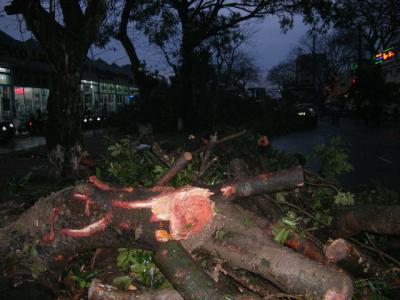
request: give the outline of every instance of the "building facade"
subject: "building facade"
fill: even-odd
[[[34,114],[37,110],[46,111],[50,82],[52,74],[52,70],[46,59],[46,55],[35,40],[17,41],[0,30],[0,120],[11,120],[25,117]],[[121,105],[130,102],[138,93],[138,89],[134,85],[132,75],[129,68],[107,63],[100,59],[94,60],[86,59],[82,73],[81,90],[81,99],[87,112],[104,115],[114,111]]]

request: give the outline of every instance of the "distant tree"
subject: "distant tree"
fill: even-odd
[[[216,73],[218,84],[227,87],[234,88],[244,93],[245,87],[248,82],[252,81],[254,82],[258,80],[259,72],[252,59],[243,51],[241,47],[246,40],[250,36],[250,32],[244,32],[243,29],[238,26],[228,30],[228,29],[215,36],[209,40],[210,50],[212,53],[213,61],[213,65]]]
[[[294,84],[296,79],[296,76],[295,63],[293,60],[289,60],[281,63],[271,68],[268,72],[266,80],[278,87],[281,91],[286,87]]]
[[[167,56],[167,60],[175,65],[176,77],[180,85],[179,106],[179,115],[185,118],[184,123],[194,125],[195,106],[193,90],[196,54],[199,47],[209,39],[247,20],[254,18],[261,18],[268,14],[283,15],[293,8],[291,2],[274,0],[244,1],[229,1],[223,0],[207,1],[197,0],[193,1],[183,0],[166,0],[156,2],[150,1],[144,1],[141,16],[144,16],[139,24],[151,41],[160,47]],[[166,50],[172,45],[179,45],[168,54]],[[146,11],[153,14],[142,13]]]
[[[244,51],[238,52],[234,58],[234,62],[230,71],[230,75],[231,81],[233,86],[238,87],[243,93],[248,83],[252,82],[254,83],[258,81],[259,77],[259,69],[254,63],[253,59],[248,56]]]
[[[384,0],[380,1],[372,0],[339,0],[334,3],[330,20],[336,28],[339,28],[353,34],[355,40],[359,40],[358,50],[361,56],[362,47],[367,49],[371,57],[379,51],[389,47],[399,45],[400,41],[400,2],[397,0]]]
[[[105,0],[90,0],[86,1],[70,0],[48,1],[46,6],[37,0],[14,0],[3,8],[8,15],[22,15],[28,28],[34,35],[46,53],[53,72],[50,84],[50,92],[47,105],[48,117],[48,124],[46,134],[49,162],[49,173],[53,176],[57,177],[77,174],[79,169],[82,137],[81,133],[82,105],[80,98],[80,90],[81,70],[89,48],[97,40],[100,27],[106,16],[107,6]],[[54,9],[56,2],[59,6]]]
[[[342,29],[332,29],[326,32],[320,32],[317,30],[309,30],[300,40],[298,47],[295,47],[292,52],[295,58],[298,54],[307,53],[324,53],[327,58],[329,72],[332,73],[343,74],[348,72],[352,63],[356,61],[357,53],[357,40],[354,39],[354,35]]]

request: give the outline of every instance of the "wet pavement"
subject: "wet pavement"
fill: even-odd
[[[319,164],[318,160],[314,154],[315,145],[328,142],[332,137],[339,136],[346,142],[349,147],[350,152],[349,161],[354,167],[354,171],[341,177],[340,180],[345,186],[373,183],[381,183],[388,187],[400,191],[400,123],[390,122],[386,122],[379,128],[365,125],[364,121],[351,119],[342,119],[338,125],[333,124],[327,120],[321,120],[318,127],[314,130],[298,132],[293,133],[272,139],[272,144],[275,148],[293,153],[301,153],[307,156],[307,160],[306,167],[314,171],[319,171]]]
[[[11,153],[17,151],[24,150],[28,150],[40,146],[45,145],[45,138],[42,136],[33,136],[25,133],[20,135],[16,135],[13,139],[9,141],[5,141],[0,144],[0,154],[4,154]],[[93,136],[93,131],[84,131],[84,137],[89,137]],[[102,135],[103,130],[96,130],[96,135]]]
[[[47,179],[47,156],[45,144],[45,138],[41,136],[31,136],[27,134],[23,134],[14,137],[12,141],[0,144],[0,187],[2,186],[14,178],[19,178],[31,172],[32,172],[34,179],[38,181]],[[92,131],[88,131],[84,132],[84,142],[85,148],[95,157],[100,156],[104,151],[104,134],[103,130],[96,130],[96,134],[94,137]]]
[[[12,140],[5,142],[2,143],[0,147],[0,154],[4,154],[13,152],[17,151],[30,149],[35,147],[40,146],[45,144],[45,138],[41,136],[17,135],[19,136],[15,136]]]

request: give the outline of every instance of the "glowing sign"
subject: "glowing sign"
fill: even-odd
[[[18,87],[20,88],[14,88],[14,93],[17,94],[24,94],[24,88],[22,87]]]
[[[387,61],[395,57],[396,54],[393,48],[394,47],[390,48],[389,48],[375,55],[375,64],[379,64],[385,61]]]

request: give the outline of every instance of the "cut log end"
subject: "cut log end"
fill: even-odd
[[[193,156],[191,152],[185,152],[183,155],[184,159],[188,161],[191,161]]]
[[[325,300],[350,300],[351,298],[351,297],[348,291],[344,291],[328,290],[324,295],[322,299]]]
[[[325,248],[325,255],[329,262],[337,262],[349,256],[352,250],[352,246],[343,239],[338,239],[336,240],[335,240],[331,243]]]

